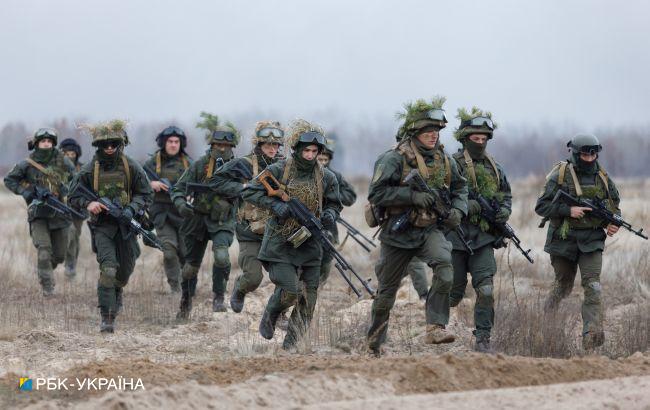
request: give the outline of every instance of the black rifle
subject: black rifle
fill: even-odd
[[[481,217],[487,221],[488,223],[500,237],[496,242],[496,247],[505,246],[504,239],[509,239],[518,249],[527,260],[532,264],[534,261],[530,255],[531,249],[526,251],[522,248],[520,239],[517,236],[513,228],[507,222],[496,222],[496,214],[500,211],[500,206],[496,199],[488,200],[483,196],[477,193],[470,192],[469,198],[477,201],[481,207]]]
[[[361,298],[361,293],[354,285],[349,277],[343,272],[349,270],[357,279],[372,298],[376,297],[376,291],[369,285],[368,281],[364,280],[352,267],[336,249],[335,246],[328,237],[329,232],[325,229],[318,218],[308,209],[306,205],[296,198],[289,198],[288,194],[281,188],[280,184],[270,171],[266,169],[259,174],[256,178],[265,188],[268,196],[274,196],[285,202],[289,207],[292,217],[305,229],[321,244],[323,251],[331,254],[336,261],[335,266],[348,285],[357,296]]]
[[[364,235],[348,222],[339,216],[337,222],[344,226],[347,231],[346,238],[351,237],[361,246],[368,252],[370,253],[371,249],[364,243],[360,240],[362,239],[368,244],[373,247],[376,247],[376,243]]]
[[[434,198],[434,204],[432,208],[436,215],[438,224],[442,224],[449,216],[452,205],[450,194],[448,189],[435,190],[428,186],[428,185],[417,169],[412,169],[404,179],[403,183],[408,183],[412,181],[417,190],[431,194]],[[410,214],[413,210],[409,210],[400,216],[391,228],[391,232],[398,232],[403,230],[408,227]],[[470,255],[474,254],[471,244],[466,238],[465,232],[460,225],[453,229]]]
[[[193,206],[193,202],[197,195],[203,193],[213,192],[217,190],[218,185],[215,182],[207,183],[186,182],[186,196],[190,198],[188,205]],[[231,177],[245,180],[249,180],[253,178],[251,170],[245,165],[243,161],[240,161],[231,168],[228,173]],[[219,157],[217,164],[221,161],[221,167],[223,164],[223,160]]]
[[[119,223],[119,226],[127,230],[125,237],[128,237],[130,234],[141,235],[145,243],[160,250],[163,250],[163,245],[156,235],[144,228],[140,222],[134,218],[132,218],[128,221],[121,217],[123,209],[120,205],[112,201],[106,197],[100,197],[94,192],[79,182],[75,188],[77,190],[88,200],[98,202],[106,207],[107,209],[106,213]]]
[[[171,191],[174,186],[169,180],[168,178],[162,178],[152,169],[148,166],[146,164],[143,168],[148,177],[153,181],[157,181],[163,183],[167,188],[167,194],[171,196]]]
[[[86,216],[78,211],[70,207],[66,204],[58,199],[53,193],[46,188],[36,185],[32,188],[34,189],[35,201],[30,204],[35,206],[43,204],[52,209],[57,213],[69,218],[73,216],[79,219],[85,219]]]
[[[587,207],[591,209],[590,215],[603,220],[615,226],[622,227],[640,237],[644,239],[648,240],[648,236],[643,234],[643,228],[636,230],[632,228],[631,224],[627,222],[619,215],[610,211],[607,207],[604,200],[595,198],[596,199],[582,199],[571,196],[570,194],[560,189],[557,192],[552,202],[561,201],[571,206]]]

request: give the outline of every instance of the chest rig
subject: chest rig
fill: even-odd
[[[47,189],[59,198],[61,195],[60,189],[62,184],[64,184],[67,171],[65,168],[64,158],[61,154],[57,154],[57,156],[46,166],[37,162],[31,158],[26,158],[27,163],[32,167],[38,171],[38,173],[33,181],[25,181],[25,187],[31,183],[37,184]]]
[[[111,201],[119,203],[123,207],[129,204],[131,200],[132,191],[131,186],[131,174],[127,158],[123,155],[119,154],[119,158],[116,165],[113,169],[108,170],[101,167],[99,160],[95,160],[93,167],[93,190],[101,197],[108,197]]]
[[[268,210],[257,207],[248,202],[244,202],[243,206],[238,210],[238,221],[246,220],[249,224],[249,228],[253,233],[258,234],[264,233],[266,222],[270,218],[270,213]],[[255,176],[259,174],[260,170],[259,159],[256,154],[251,154],[250,156],[242,157],[252,166],[252,175]]]
[[[175,184],[182,174],[189,166],[189,162],[186,157],[182,152],[179,156],[179,160],[172,160],[163,161],[162,154],[160,150],[156,153],[155,160],[155,173],[161,178],[166,178],[173,184]],[[171,198],[169,194],[163,191],[154,193],[154,202],[171,203]],[[178,162],[182,163],[182,168],[178,167]]]

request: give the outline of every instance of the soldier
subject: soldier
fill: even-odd
[[[235,229],[237,205],[212,191],[196,194],[192,206],[186,200],[187,183],[208,183],[219,168],[233,158],[233,148],[238,144],[240,136],[238,130],[231,124],[221,125],[217,116],[203,112],[200,116],[204,119],[196,127],[206,129],[206,139],[210,147],[205,154],[190,166],[182,175],[172,190],[172,201],[184,219],[181,231],[185,244],[185,260],[182,271],[181,288],[181,299],[177,319],[188,319],[192,308],[192,299],[196,291],[198,273],[208,242],[212,240],[212,248],[214,259],[212,270],[213,312],[225,312],[224,295],[231,268],[229,250],[232,243]]]
[[[578,134],[567,145],[572,153],[570,158],[555,165],[547,177],[544,189],[536,204],[535,212],[544,218],[541,227],[550,219],[544,251],[550,254],[551,262],[555,272],[555,280],[545,306],[547,310],[553,310],[557,308],[560,301],[570,294],[578,268],[580,269],[581,283],[584,290],[584,299],[582,307],[583,333],[583,348],[590,349],[600,346],[604,343],[603,318],[600,277],[602,265],[602,254],[607,236],[613,236],[619,228],[589,214],[591,208],[567,205],[553,200],[556,193],[560,188],[574,197],[605,200],[609,210],[620,215],[619,203],[620,199],[616,186],[607,173],[597,160],[602,147],[595,136]]]
[[[287,332],[282,346],[286,350],[291,349],[309,326],[317,299],[322,252],[322,245],[313,237],[305,238],[304,242],[292,244],[287,239],[301,228],[292,216],[288,204],[275,197],[269,197],[260,181],[255,181],[242,192],[242,197],[253,205],[271,210],[274,215],[267,223],[259,256],[276,287],[265,308],[259,327],[260,334],[267,339],[273,338],[277,320],[281,313],[293,306]],[[326,229],[331,229],[337,218],[342,207],[339,197],[336,176],[329,170],[320,166],[316,157],[325,147],[325,139],[322,129],[316,125],[303,120],[297,120],[292,123],[289,134],[288,143],[292,150],[291,156],[286,160],[280,160],[267,168],[285,189],[288,195],[301,201],[315,216],[319,218]],[[299,285],[301,280],[304,284],[304,292]]]
[[[334,139],[326,138],[326,144],[323,150],[318,156],[318,161],[322,167],[329,169],[336,176],[339,188],[339,193],[341,202],[344,207],[352,206],[356,200],[357,196],[351,184],[343,177],[341,173],[336,171],[331,168],[331,161],[333,160],[335,143]],[[333,256],[327,252],[323,255],[320,273],[320,286],[322,287],[328,279],[332,265]],[[339,245],[339,236],[337,224],[334,224],[329,231],[332,235],[332,241],[334,245]]]
[[[154,192],[154,201],[149,210],[149,214],[153,221],[157,235],[163,244],[163,264],[168,283],[172,292],[180,292],[180,285],[181,267],[183,262],[184,242],[180,230],[183,220],[182,216],[178,212],[171,199],[171,189],[180,177],[191,165],[191,161],[186,152],[187,139],[183,130],[175,126],[169,126],[160,132],[155,139],[159,148],[144,165],[145,170],[151,178],[150,185]],[[166,185],[167,181],[171,186]]]
[[[68,234],[68,244],[65,259],[65,277],[72,280],[76,275],[76,268],[79,252],[79,240],[81,233],[84,219],[73,217]],[[69,138],[64,140],[59,144],[61,150],[64,154],[73,164],[75,169],[75,173],[79,172],[83,164],[80,160],[82,153],[81,147],[76,140]],[[87,212],[83,211],[82,213],[87,216]]]
[[[494,248],[505,246],[503,241],[485,219],[481,218],[481,206],[475,198],[479,195],[498,205],[499,210],[496,216],[496,222],[506,222],[511,213],[511,190],[503,168],[486,151],[488,141],[492,139],[496,125],[492,120],[491,113],[482,111],[474,106],[471,111],[459,108],[457,118],[462,122],[453,135],[463,146],[453,157],[460,172],[468,181],[469,196],[467,217],[463,218],[461,225],[467,242],[471,244],[473,255],[471,255],[455,231],[448,232],[447,239],[453,244],[452,261],[454,272],[454,282],[450,295],[450,303],[452,307],[457,306],[463,298],[467,284],[467,272],[472,276],[472,285],[476,293],[474,312],[475,329],[473,333],[476,339],[475,350],[486,353],[492,352],[490,345],[490,336],[494,320],[493,278],[496,272],[496,262],[494,254]]]
[[[279,157],[278,153],[284,142],[284,129],[278,121],[260,121],[256,123],[255,133],[252,139],[253,149],[248,155],[229,162],[216,172],[213,181],[217,186],[216,193],[237,202],[239,206],[236,231],[239,248],[238,262],[242,272],[234,284],[230,300],[230,305],[233,311],[237,313],[241,312],[244,306],[245,296],[258,288],[263,278],[262,264],[258,259],[266,221],[270,216],[268,210],[259,208],[248,202],[240,201],[241,191],[251,182],[235,169],[244,167],[252,176],[256,176],[268,166],[276,162]]]
[[[4,179],[5,186],[14,193],[23,197],[28,205],[28,221],[32,240],[37,252],[37,274],[42,288],[43,296],[47,297],[53,294],[55,283],[53,272],[57,265],[64,261],[70,223],[69,219],[60,215],[44,203],[38,200],[35,189],[37,186],[48,190],[61,201],[65,201],[68,191],[67,184],[74,171],[74,166],[56,147],[58,138],[56,130],[49,128],[41,128],[35,132],[33,139],[28,142],[28,149],[32,152],[28,158],[15,165]]]
[[[373,178],[370,185],[368,199],[374,207],[384,209],[389,216],[382,222],[380,258],[376,270],[379,286],[372,307],[372,323],[368,331],[368,343],[369,353],[376,356],[381,354],[380,346],[385,342],[390,311],[394,304],[397,291],[411,259],[416,256],[433,269],[433,281],[426,300],[426,327],[425,343],[448,343],[455,340],[455,336],[445,328],[449,315],[449,293],[453,279],[451,260],[451,243],[444,238],[443,229],[457,227],[467,211],[467,182],[459,173],[456,165],[439,142],[439,132],[447,122],[442,108],[445,98],[436,96],[430,103],[422,100],[405,105],[406,111],[399,116],[404,119],[404,138],[393,151],[382,155],[375,165]],[[451,206],[447,211],[448,217],[443,220],[435,211],[437,199],[429,193],[417,191],[403,181],[413,168],[418,170],[430,188],[450,196]],[[407,226],[398,227],[394,224],[408,214]]]
[[[122,151],[129,142],[125,122],[120,120],[113,120],[108,122],[84,127],[92,137],[92,145],[97,148],[92,160],[84,165],[73,180],[70,201],[76,208],[89,210],[91,217],[89,223],[92,241],[92,248],[96,255],[100,271],[97,289],[98,303],[101,317],[100,332],[113,333],[115,319],[122,309],[123,301],[123,291],[134,269],[140,250],[136,236],[126,228],[125,224],[139,214],[143,213],[152,201],[152,191],[142,167]],[[118,219],[106,213],[108,209],[104,204],[90,199],[82,193],[81,186],[94,192],[97,196],[108,199],[123,209]]]

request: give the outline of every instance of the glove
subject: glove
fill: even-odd
[[[495,216],[495,221],[498,223],[505,223],[508,219],[511,213],[511,212],[508,208],[502,207],[501,207]]]
[[[450,211],[449,216],[443,222],[444,226],[445,226],[450,229],[454,229],[460,225],[462,218],[463,215],[461,211],[453,207]]]
[[[336,219],[332,210],[328,209],[326,209],[323,213],[320,219],[323,226],[328,229],[332,228],[335,224]]]
[[[189,218],[193,216],[194,215],[194,211],[190,206],[185,200],[181,198],[177,198],[174,202],[174,204],[176,207],[180,215],[184,218]]]
[[[285,202],[279,200],[275,201],[274,201],[271,207],[272,212],[276,215],[277,215],[280,220],[284,220],[290,217],[291,216],[291,212],[289,207]]]
[[[481,210],[481,207],[478,201],[471,199],[469,200],[468,201],[468,215],[473,215],[480,214]]]
[[[416,192],[418,191],[412,193],[411,198],[414,205],[419,208],[427,209],[432,207],[435,201],[435,198],[431,194],[423,192]]]
[[[121,221],[126,224],[130,223],[134,216],[134,211],[128,206],[122,210],[120,217]]]

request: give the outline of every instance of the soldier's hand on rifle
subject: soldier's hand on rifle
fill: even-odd
[[[432,207],[435,201],[435,198],[431,194],[423,192],[414,191],[411,196],[411,199],[414,205],[419,208],[427,209]]]
[[[443,222],[445,226],[451,229],[454,229],[460,225],[462,218],[463,215],[461,211],[455,208],[452,208],[449,213],[449,216]]]
[[[29,202],[34,199],[35,193],[33,186],[23,190],[22,195],[26,202]]]
[[[498,223],[504,223],[508,220],[511,213],[511,212],[508,208],[502,207],[501,207],[495,216],[495,221]]]
[[[289,207],[285,202],[278,200],[277,200],[272,203],[271,209],[275,215],[277,215],[280,220],[288,219],[291,215],[291,211]]]
[[[108,211],[108,208],[104,205],[97,201],[91,201],[87,206],[87,210],[94,215],[98,215],[104,211]]]
[[[612,236],[618,232],[619,228],[620,227],[612,224],[609,224],[607,227],[607,234],[608,236]]]
[[[478,201],[474,200],[475,199],[472,199],[468,200],[468,214],[471,215],[479,214],[481,211],[481,207]]]
[[[134,213],[133,209],[128,206],[127,206],[123,208],[123,209],[120,216],[120,219],[122,222],[127,224],[130,223],[133,218],[135,213]]]
[[[163,183],[159,181],[152,181],[151,180],[150,185],[155,192],[159,192],[162,190],[163,192],[167,192],[168,190],[168,186]]]
[[[571,207],[570,208],[570,214],[571,218],[578,219],[579,219],[585,216],[585,212],[590,212],[592,209],[588,207],[573,206]]]
[[[325,209],[327,210],[324,210],[322,215],[320,219],[322,224],[325,228],[332,228],[335,224],[336,219],[334,213],[335,212],[330,209]]]
[[[180,215],[184,218],[189,218],[193,216],[194,215],[194,211],[183,198],[177,198],[174,202],[174,204],[179,212]]]

